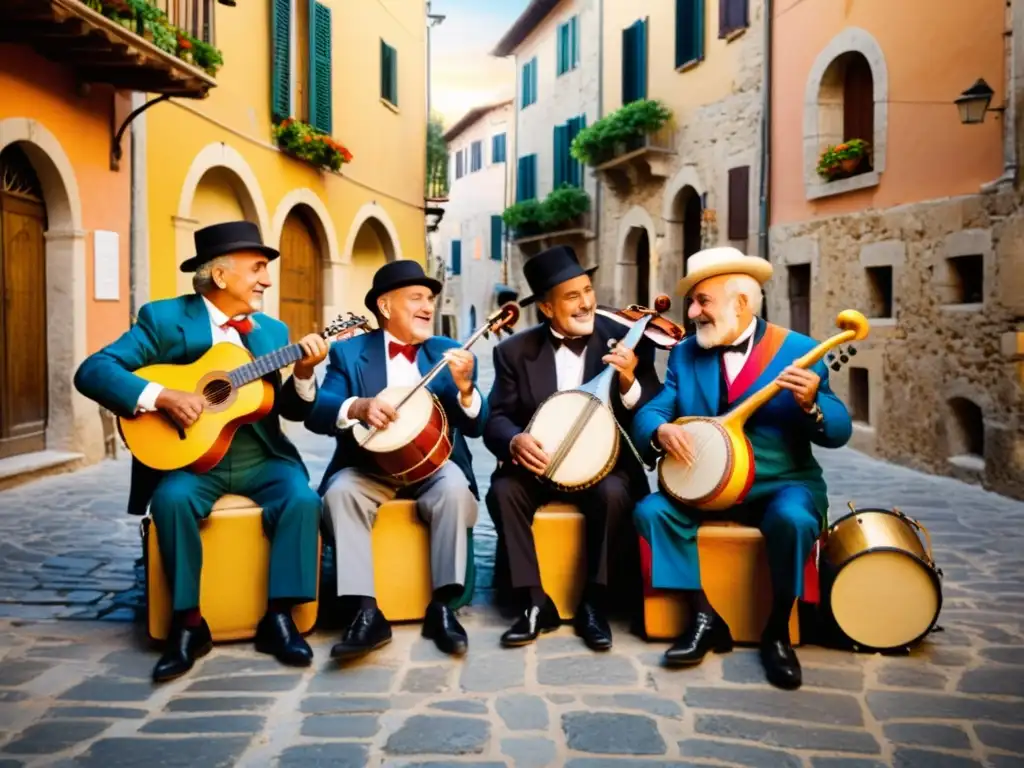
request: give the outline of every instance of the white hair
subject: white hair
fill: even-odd
[[[197,294],[204,295],[217,287],[212,276],[212,272],[215,268],[222,267],[230,267],[233,263],[233,258],[229,255],[217,257],[210,261],[203,264],[197,269],[192,278],[193,289]]]
[[[763,294],[761,286],[757,280],[751,276],[743,274],[739,274],[729,278],[725,286],[726,295],[731,300],[735,300],[741,295],[745,296],[752,314],[756,316],[761,314],[763,303]]]

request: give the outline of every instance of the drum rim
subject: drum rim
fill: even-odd
[[[594,479],[584,484],[573,486],[564,485],[549,478],[540,478],[559,490],[566,492],[572,492],[585,490],[591,488],[602,480],[611,472],[618,460],[621,450],[621,439],[615,441],[612,455],[606,465]],[[610,413],[613,423],[618,426],[618,421],[615,417],[613,409],[593,394],[579,389],[570,389],[552,393],[540,403],[530,420],[524,432],[533,435],[530,431],[542,409],[549,401],[566,394],[581,395],[592,401],[597,401],[599,405]]]
[[[412,441],[424,430],[431,420],[429,414],[426,421],[421,425],[417,429],[406,442],[401,445],[387,448],[382,450],[375,450],[369,444],[360,447],[360,449],[372,454],[387,454],[401,450]],[[430,396],[432,405],[441,411],[443,421],[447,425],[447,415],[438,397],[428,389],[424,388],[420,391],[424,391]],[[352,434],[358,442],[365,438],[369,431],[361,422],[357,422],[351,429]],[[369,443],[372,444],[374,438],[370,438]],[[374,436],[381,434],[381,432],[377,432]]]
[[[916,555],[898,547],[884,546],[864,550],[854,555],[835,568],[835,572],[827,581],[827,590],[823,597],[827,600],[828,610],[840,631],[852,642],[858,647],[870,651],[890,651],[905,647],[909,648],[921,642],[932,630],[936,625],[940,616],[944,600],[939,572],[937,568],[929,564]],[[883,647],[871,646],[855,640],[840,625],[835,616],[832,600],[832,590],[837,576],[849,564],[865,555],[878,552],[892,552],[909,557],[924,567],[937,593],[937,604],[935,613],[926,629],[913,640],[893,646]]]
[[[850,518],[863,513],[880,513],[900,518],[906,518],[906,515],[898,512],[894,509],[878,508],[870,508],[856,509],[856,511],[848,512],[830,524],[826,529],[826,533],[831,533],[836,526]]]
[[[672,498],[679,503],[689,506],[700,506],[706,504],[718,496],[728,484],[736,461],[735,452],[731,450],[732,444],[729,433],[716,417],[686,417],[686,422],[706,422],[712,424],[725,439],[730,449],[727,459],[727,466],[720,479],[712,491],[699,498],[687,500],[681,499],[666,486],[663,473],[664,459],[658,463],[658,472],[659,486]]]

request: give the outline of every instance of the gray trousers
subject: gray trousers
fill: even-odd
[[[375,596],[371,541],[371,531],[380,505],[395,498],[401,489],[403,497],[415,499],[418,514],[430,527],[431,565],[433,589],[464,584],[468,557],[468,529],[476,524],[479,504],[471,491],[465,476],[457,465],[450,461],[416,487],[403,488],[383,477],[371,475],[352,467],[342,469],[331,478],[324,496],[323,515],[335,542],[337,583],[337,595]]]

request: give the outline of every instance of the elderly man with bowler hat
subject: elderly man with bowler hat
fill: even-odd
[[[726,512],[725,517],[759,527],[765,536],[773,597],[772,609],[761,639],[760,653],[767,679],[777,687],[789,689],[800,687],[803,675],[788,634],[789,618],[796,598],[802,594],[804,566],[826,518],[828,504],[826,484],[811,445],[838,449],[852,436],[852,420],[844,404],[829,389],[827,368],[821,361],[804,370],[791,364],[816,346],[815,340],[761,319],[762,285],[773,275],[771,263],[727,246],[703,250],[691,256],[677,292],[693,299],[687,314],[696,326],[696,334],[674,348],[669,358],[665,389],[639,411],[633,424],[634,441],[653,460],[663,452],[690,466],[698,450],[691,436],[673,421],[686,416],[716,416],[726,413],[773,381],[782,389],[750,417],[744,430],[753,450],[756,474],[742,502]],[[681,505],[662,491],[643,499],[634,510],[636,523],[649,554],[652,587],[687,593],[692,609],[690,626],[664,656],[667,666],[686,666],[699,664],[710,650],[727,651],[733,646],[730,630],[702,590],[696,530],[707,513]]]
[[[523,270],[533,295],[520,302],[525,306],[536,301],[545,321],[498,344],[493,351],[495,381],[488,398],[492,412],[484,431],[484,442],[501,463],[492,477],[487,503],[508,562],[511,583],[523,605],[522,615],[500,639],[506,647],[522,646],[560,625],[558,611],[542,585],[531,523],[539,506],[560,499],[575,504],[586,517],[587,574],[585,590],[573,618],[576,632],[590,649],[603,652],[612,646],[612,633],[606,618],[610,551],[621,523],[627,522],[635,500],[650,490],[644,471],[629,447],[623,447],[615,468],[593,488],[572,493],[559,492],[541,478],[550,459],[548,448],[524,431],[542,402],[556,392],[575,388],[597,376],[609,364],[617,370],[611,404],[618,422],[628,428],[632,413],[656,394],[661,384],[653,367],[654,348],[645,338],[635,352],[615,340],[624,336],[622,325],[596,314],[597,298],[590,278],[596,268],[583,269],[571,247],[557,246],[528,259]]]
[[[400,496],[415,499],[419,516],[429,525],[433,592],[421,630],[444,653],[458,655],[467,651],[468,639],[451,606],[463,594],[468,562],[468,532],[478,517],[478,493],[465,436],[479,437],[489,409],[476,385],[476,357],[449,338],[432,336],[436,297],[442,286],[413,261],[401,260],[386,264],[377,271],[364,302],[377,319],[379,330],[332,345],[325,379],[306,424],[311,431],[337,437],[337,448],[319,487],[324,499],[324,524],[335,541],[338,592],[355,615],[330,653],[334,658],[345,659],[363,655],[391,641],[391,625],[376,603],[370,531],[380,504]],[[389,386],[415,386],[428,371],[447,355],[447,367],[426,386],[439,399],[452,429],[453,450],[450,459],[427,479],[409,486],[383,474],[355,441],[350,427],[359,422],[382,431],[400,416],[379,394]]]
[[[212,646],[210,629],[200,613],[200,578],[203,554],[199,526],[220,496],[239,493],[262,507],[264,529],[271,541],[268,607],[256,631],[255,648],[293,666],[309,666],[313,653],[291,619],[293,606],[316,599],[320,498],[309,487],[309,475],[297,450],[281,430],[279,417],[301,422],[308,414],[316,397],[315,365],[325,358],[329,347],[321,337],[313,333],[299,340],[305,354],[284,384],[278,372],[268,375],[275,392],[273,411],[258,421],[239,428],[227,453],[217,466],[201,475],[188,469],[160,473],[133,460],[129,513],[142,515],[148,503],[173,598],[173,620],[165,649],[153,672],[154,681],[167,681],[187,672]],[[289,344],[289,331],[284,324],[260,312],[265,291],[272,286],[267,267],[280,253],[263,244],[257,226],[244,220],[211,225],[195,232],[196,255],[181,264],[182,272],[193,272],[195,294],[147,303],[141,307],[136,324],[116,341],[87,358],[76,373],[75,384],[79,391],[125,419],[141,412],[161,410],[185,429],[200,419],[206,401],[199,394],[165,388],[135,375],[132,371],[154,364],[189,364],[219,343],[237,344],[257,357]]]

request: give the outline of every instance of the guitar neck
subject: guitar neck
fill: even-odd
[[[229,373],[229,378],[233,386],[237,388],[262,378],[270,373],[284,368],[300,360],[304,355],[302,348],[298,343],[293,343],[256,358],[251,362],[238,367]]]
[[[596,378],[581,387],[582,390],[589,392],[606,404],[610,404],[611,386],[612,380],[616,371],[610,364]],[[645,315],[635,322],[621,342],[625,346],[630,349],[634,349],[642,337],[653,315]]]

